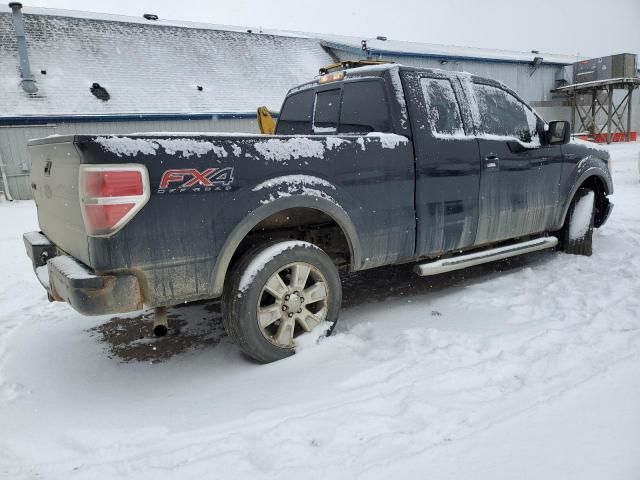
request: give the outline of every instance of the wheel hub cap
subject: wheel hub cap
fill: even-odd
[[[304,302],[297,291],[289,294],[289,299],[284,301],[284,306],[286,306],[289,312],[297,313],[301,313]],[[286,295],[285,298],[286,299]]]
[[[260,329],[265,338],[275,345],[281,347],[294,348],[294,338],[299,335],[313,330],[326,320],[328,308],[328,285],[325,278],[319,270],[314,266],[305,262],[296,262],[287,265],[272,274],[263,287],[257,306],[257,318]]]

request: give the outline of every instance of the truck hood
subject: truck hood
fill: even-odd
[[[585,157],[589,156],[601,159],[605,162],[609,162],[610,155],[607,149],[595,143],[573,138],[569,144],[563,146],[563,150],[567,153],[576,155],[580,157]]]

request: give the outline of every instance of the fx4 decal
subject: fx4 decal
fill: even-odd
[[[215,168],[211,167],[201,171],[194,168],[178,169],[174,169],[166,170],[163,174],[157,192],[158,194],[171,193],[213,191],[230,190],[234,179],[233,175],[234,171],[233,167]]]

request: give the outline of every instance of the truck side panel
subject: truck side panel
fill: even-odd
[[[89,237],[90,266],[97,272],[133,271],[141,281],[146,303],[150,305],[167,304],[216,296],[222,292],[212,286],[214,265],[228,236],[237,228],[259,218],[254,212],[277,200],[285,199],[289,209],[295,207],[297,198],[305,197],[307,201],[298,203],[307,207],[309,197],[320,210],[328,202],[345,212],[358,233],[359,257],[351,259],[353,268],[362,269],[410,259],[413,255],[415,238],[413,148],[407,139],[398,135],[319,137],[276,137],[216,136],[180,138],[173,137],[127,137],[78,138],[78,146],[85,163],[142,163],[148,167],[151,186],[151,199],[123,230],[108,238]]]

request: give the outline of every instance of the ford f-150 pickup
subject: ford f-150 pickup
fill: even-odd
[[[608,196],[613,192],[608,152],[571,140],[568,121],[546,122],[512,91],[501,83],[464,73],[414,68],[391,64],[353,68],[339,67],[289,91],[281,108],[274,135],[212,133],[59,136],[29,141],[32,186],[41,231],[24,234],[24,241],[35,270],[51,301],[65,301],[82,314],[95,315],[155,308],[157,332],[166,331],[166,307],[181,303],[221,297],[225,328],[246,354],[263,363],[293,354],[297,337],[318,328],[330,332],[337,320],[341,303],[340,271],[354,271],[413,261],[417,275],[431,275],[555,246],[568,253],[591,255],[593,229],[604,225],[612,208]]]

